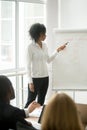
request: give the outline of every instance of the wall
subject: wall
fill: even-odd
[[[46,23],[47,21],[47,39],[46,40],[48,41],[46,41],[48,45],[49,50],[49,54],[53,51],[52,48],[52,47],[54,43],[53,32],[53,28],[54,28],[58,26],[58,0],[47,0],[47,4],[46,2],[47,5],[46,10],[47,14],[46,18],[47,17],[46,21],[47,19]],[[50,81],[49,88],[47,96],[47,98],[49,98],[52,92],[51,88],[52,90],[51,76],[51,71],[50,73]],[[50,72],[51,70],[51,65],[50,63],[49,70]]]
[[[46,9],[47,13],[47,42],[49,49],[50,54],[54,49],[53,46],[53,44],[55,44],[54,40],[53,29],[54,28],[69,28],[73,29],[71,28],[83,28],[81,29],[87,28],[87,16],[86,14],[87,10],[86,6],[87,8],[87,0],[47,0],[47,11]],[[86,98],[87,100],[87,92],[85,91],[80,91],[82,92],[76,91],[77,92],[73,91],[74,92],[70,91],[66,91],[66,93],[67,93],[76,100],[76,102],[86,103],[87,102]],[[52,93],[52,81],[50,80],[49,90],[47,96],[47,98],[51,98],[50,97]],[[51,71],[50,73],[50,79],[52,78]],[[59,4],[62,4],[62,7],[59,7]]]
[[[87,8],[87,0],[59,0],[60,6],[60,19],[59,17],[60,23],[60,28],[87,28],[87,14],[86,16]]]

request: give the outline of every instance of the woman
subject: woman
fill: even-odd
[[[26,60],[27,64],[27,72],[29,81],[28,82],[28,97],[27,102],[25,106],[26,107],[34,100],[36,99],[36,95],[37,97],[37,102],[41,105],[43,105],[45,100],[45,98],[47,91],[49,83],[49,78],[47,66],[47,63],[49,63],[57,56],[58,52],[59,52],[65,48],[66,46],[66,44],[62,45],[62,46],[57,48],[55,52],[50,57],[48,54],[48,50],[47,46],[43,41],[45,40],[46,36],[46,28],[43,24],[37,23],[34,24],[30,27],[29,34],[32,40],[31,44],[29,44],[27,52]]]
[[[6,76],[2,75],[0,75],[0,130],[7,130],[11,129],[16,130],[16,124],[19,122],[23,124],[28,126],[31,130],[36,130],[36,129],[32,127],[32,124],[25,121],[25,118],[30,115],[28,114],[33,111],[38,105],[38,103],[34,102],[34,101],[30,104],[26,110],[22,109],[20,109],[11,105],[10,104],[10,100],[15,98],[14,90],[11,82]]]
[[[66,94],[62,93],[58,93],[57,95],[56,93],[48,103],[46,107],[45,108],[42,119],[42,129],[40,130],[83,130],[83,128],[81,120],[79,116],[79,111],[78,113],[77,108],[75,102]]]

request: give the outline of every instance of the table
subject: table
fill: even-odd
[[[25,119],[27,121],[34,121],[38,122],[38,117],[35,117],[31,116]]]

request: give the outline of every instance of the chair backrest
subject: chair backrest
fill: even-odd
[[[87,125],[87,104],[81,104],[77,103],[76,106],[77,104],[77,108],[79,112],[83,125]]]

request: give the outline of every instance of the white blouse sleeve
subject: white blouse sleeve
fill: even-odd
[[[28,82],[30,83],[34,82],[32,80],[31,73],[31,69],[32,57],[32,50],[30,46],[29,45],[27,50],[26,57],[26,66],[28,78]]]
[[[54,51],[51,56],[49,56],[48,51],[47,45],[46,47],[46,51],[47,59],[47,63],[49,63],[53,61],[58,54],[57,50]]]

